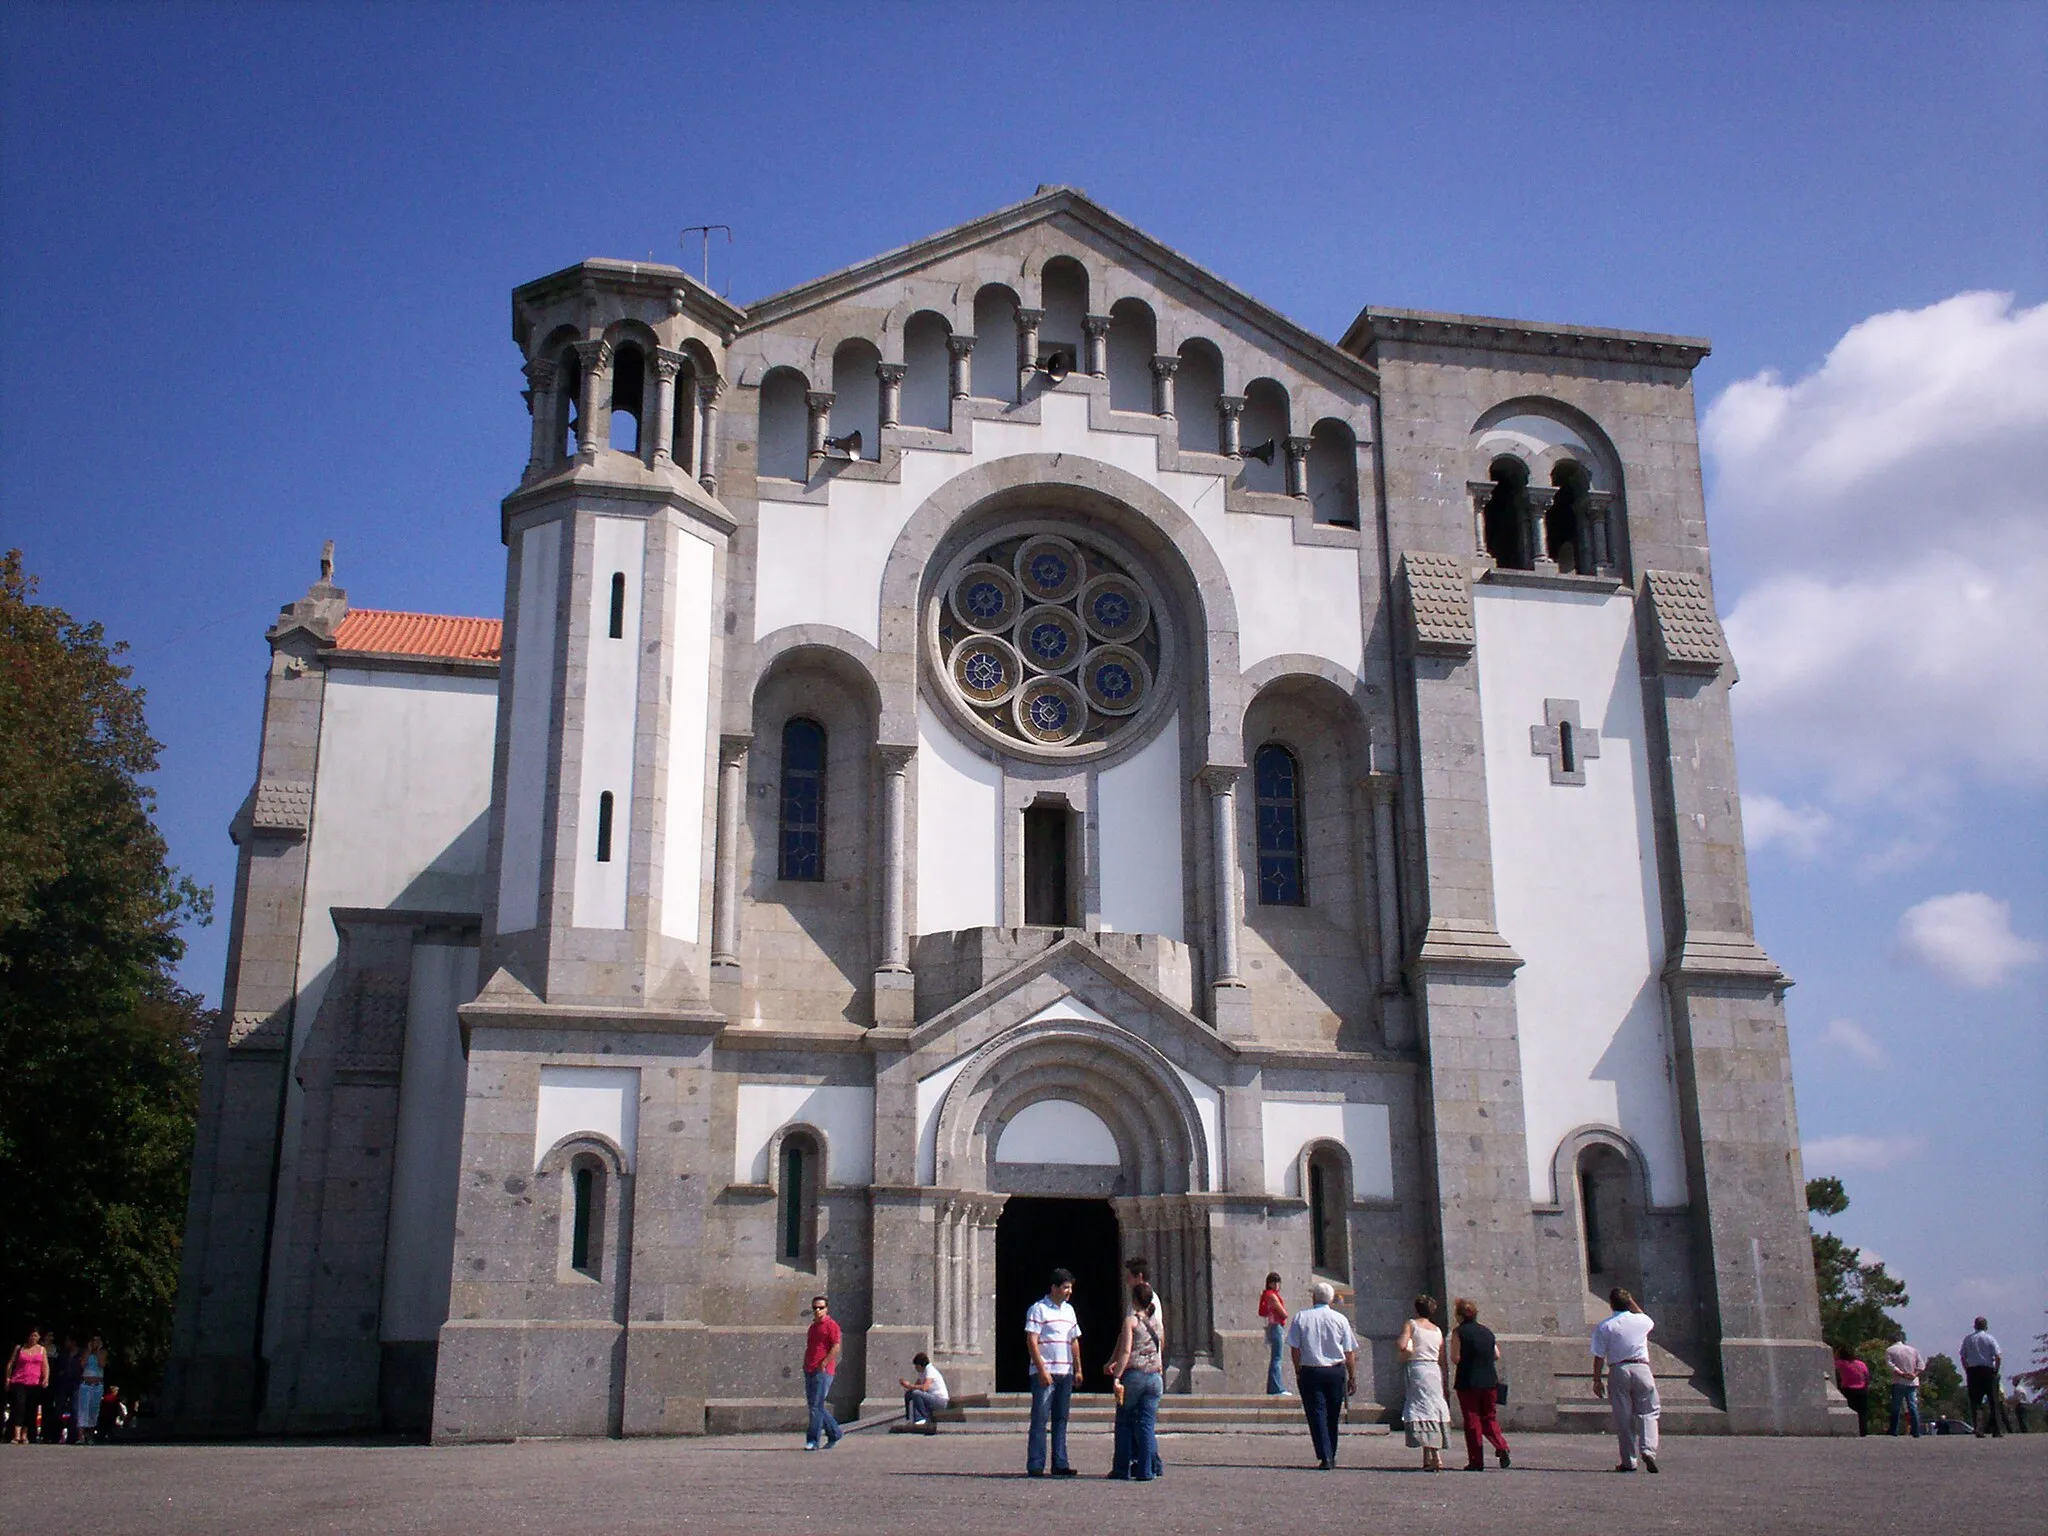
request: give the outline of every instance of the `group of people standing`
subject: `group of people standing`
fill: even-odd
[[[1960,1348],[1970,1413],[1969,1434],[2003,1437],[2001,1387],[2002,1349],[1989,1330],[1987,1317],[1978,1316]],[[1911,1343],[1901,1339],[1884,1350],[1884,1364],[1889,1377],[1888,1434],[1898,1438],[1903,1424],[1911,1438],[1933,1431],[1922,1424],[1918,1392],[1930,1362]],[[1868,1409],[1872,1382],[1870,1365],[1842,1344],[1835,1349],[1836,1385],[1858,1416],[1859,1435],[1869,1434]],[[2024,1410],[2016,1407],[2016,1427],[2024,1428]],[[1988,1430],[1980,1428],[1988,1414]]]
[[[95,1334],[81,1347],[74,1338],[67,1338],[53,1359],[40,1330],[31,1328],[9,1355],[5,1371],[8,1440],[18,1446],[39,1440],[50,1443],[89,1444],[98,1438],[103,1405],[107,1396],[105,1344]]]

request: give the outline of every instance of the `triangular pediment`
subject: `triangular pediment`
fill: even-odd
[[[838,303],[912,275],[955,256],[1009,240],[1046,224],[1062,226],[1089,244],[1105,247],[1132,265],[1151,270],[1189,306],[1225,316],[1264,339],[1270,349],[1309,371],[1327,374],[1336,382],[1369,393],[1377,393],[1377,372],[1362,359],[1309,330],[1070,187],[1048,185],[1026,200],[749,304],[740,334],[765,330],[820,307]]]
[[[1236,1074],[1240,1052],[1201,1019],[1119,965],[1087,940],[1072,936],[1023,961],[913,1029],[909,1049],[920,1058],[919,1075],[971,1053],[1011,1031],[1075,1021],[1125,1031],[1161,1053],[1180,1070],[1215,1085]]]

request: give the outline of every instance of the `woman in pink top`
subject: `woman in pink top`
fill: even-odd
[[[1844,1345],[1836,1345],[1835,1364],[1836,1382],[1845,1399],[1858,1415],[1859,1436],[1868,1435],[1867,1418],[1869,1371],[1868,1364],[1856,1357]]]
[[[34,1407],[49,1379],[48,1359],[38,1330],[30,1329],[24,1343],[11,1352],[5,1373],[8,1390],[13,1444],[29,1443],[29,1423]]]

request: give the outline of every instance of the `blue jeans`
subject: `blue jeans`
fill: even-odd
[[[1909,1417],[1911,1436],[1920,1437],[1922,1430],[1917,1400],[1917,1385],[1902,1385],[1894,1383],[1890,1388],[1890,1406],[1889,1435],[1898,1436],[1901,1410]]]
[[[1158,1476],[1162,1468],[1156,1437],[1157,1414],[1163,1389],[1163,1376],[1156,1372],[1126,1371],[1121,1379],[1125,1399],[1116,1409],[1111,1477],[1145,1481]]]
[[[807,1444],[827,1447],[837,1443],[842,1433],[826,1402],[834,1377],[833,1372],[823,1370],[807,1371],[805,1373],[806,1394],[808,1410]]]
[[[1284,1384],[1283,1365],[1285,1330],[1282,1325],[1269,1322],[1266,1326],[1266,1333],[1269,1350],[1269,1362],[1266,1389],[1267,1395],[1284,1395],[1286,1389]]]
[[[911,1423],[922,1423],[931,1419],[939,1405],[938,1399],[934,1393],[920,1389],[915,1388],[906,1390],[904,1395],[905,1417]]]
[[[1067,1429],[1074,1379],[1072,1374],[1053,1374],[1050,1385],[1041,1384],[1034,1370],[1031,1386],[1030,1437],[1027,1452],[1027,1472],[1042,1473],[1046,1470],[1046,1444],[1049,1431],[1051,1466],[1056,1470],[1068,1468]]]
[[[1346,1371],[1342,1364],[1328,1366],[1302,1365],[1298,1370],[1298,1385],[1318,1462],[1334,1461],[1345,1403]]]

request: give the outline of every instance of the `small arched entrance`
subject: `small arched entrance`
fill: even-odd
[[[1045,1295],[1053,1268],[1065,1268],[1075,1276],[1073,1303],[1082,1331],[1077,1391],[1109,1391],[1103,1369],[1113,1351],[1122,1313],[1120,1229],[1109,1200],[1100,1198],[1011,1195],[996,1225],[995,1342],[995,1378],[997,1391],[1018,1392],[1029,1390],[1029,1359],[1022,1326],[1028,1307]]]

